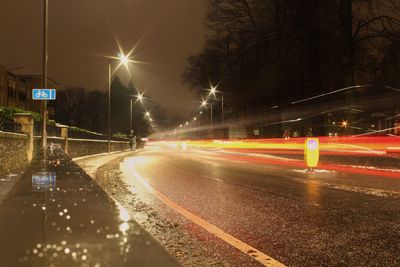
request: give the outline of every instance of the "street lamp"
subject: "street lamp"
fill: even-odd
[[[114,60],[110,60],[108,63],[108,153],[112,152],[111,151],[111,79],[112,77],[111,66],[113,62],[120,62],[120,64],[125,64],[125,65],[130,61],[129,58],[122,53],[118,56],[118,58]]]
[[[211,129],[213,126],[213,105],[211,104],[209,104],[210,108],[210,119]],[[202,102],[201,106],[206,108],[208,103],[207,102],[207,101],[203,99]]]
[[[138,94],[133,96],[131,96],[130,103],[130,134],[133,135],[133,131],[132,133],[133,127],[133,97],[134,97],[142,103],[143,103],[143,94],[145,93],[139,93],[138,91]]]
[[[44,8],[43,17],[44,15],[43,32],[43,63],[42,61],[43,66],[42,81],[42,85],[44,89],[47,89],[48,57],[48,0],[44,0],[43,6]],[[45,100],[43,101],[42,102],[42,146],[44,153],[45,156],[46,154],[47,140],[47,101]]]
[[[213,95],[215,100],[217,100],[216,93],[221,93],[221,125],[223,128],[224,124],[224,95],[222,91],[217,91],[218,84],[217,86],[215,86],[209,85],[212,87],[208,90],[210,91],[209,95]]]

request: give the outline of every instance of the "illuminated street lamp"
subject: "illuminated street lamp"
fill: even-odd
[[[213,98],[217,100],[216,93],[220,93],[221,95],[221,125],[223,128],[224,124],[224,95],[222,91],[217,91],[218,84],[217,86],[212,86],[210,83],[211,88],[208,90],[210,91],[209,96],[212,95],[215,97]]]
[[[137,101],[141,101],[139,102],[143,103],[143,97],[144,99],[143,94],[145,93],[139,93],[138,91],[138,94],[133,96],[131,96],[130,103],[130,134],[133,135],[133,103],[134,105],[133,101],[133,97],[136,97]],[[121,62],[123,62],[122,59]]]
[[[144,99],[143,94],[145,93],[138,93],[138,95],[136,95],[137,100],[139,100],[142,104],[143,102],[143,97]]]
[[[120,54],[116,59],[108,61],[108,153],[112,152],[111,151],[111,81],[112,75],[111,66],[113,62],[120,62],[120,65],[125,64],[123,65],[127,65],[130,60],[127,56],[122,53],[120,53]]]
[[[210,122],[212,128],[213,126],[213,105],[211,104],[209,104],[210,108]],[[202,102],[201,106],[206,108],[208,103],[207,102],[207,101],[203,99]]]

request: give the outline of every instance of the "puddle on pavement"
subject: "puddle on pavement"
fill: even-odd
[[[127,210],[121,206],[116,205],[96,183],[85,175],[81,169],[68,158],[59,156],[57,160],[50,158],[45,168],[40,163],[22,176],[9,196],[0,207],[0,257],[2,266],[131,266],[138,262],[153,262],[161,257],[171,265],[175,265],[174,261],[131,219]]]

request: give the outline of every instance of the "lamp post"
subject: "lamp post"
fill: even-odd
[[[216,96],[216,93],[220,93],[221,95],[221,125],[223,128],[224,124],[224,93],[221,91],[217,91],[217,86],[210,86],[212,87],[208,90],[210,91],[209,95],[213,95],[215,100],[218,100]]]
[[[111,80],[112,76],[111,67],[112,63],[118,61],[122,64],[126,64],[129,62],[129,58],[126,56],[122,54],[121,53],[117,60],[110,60],[108,63],[108,135],[108,153],[112,152],[111,151]]]
[[[44,9],[43,38],[43,71],[42,76],[43,74],[42,81],[43,89],[47,89],[47,85],[48,59],[48,0],[44,0]],[[42,102],[42,147],[45,152],[47,145],[47,101],[45,100],[43,101]]]
[[[213,106],[212,104],[208,104],[206,100],[203,99],[202,102],[201,106],[207,108],[207,105],[211,106],[210,107],[210,125],[212,129],[213,126]]]
[[[142,104],[143,102],[143,94],[145,93],[140,94],[139,92],[138,95],[132,97],[131,95],[130,104],[130,133],[132,136],[133,124],[133,97],[136,97],[138,101],[139,100]]]

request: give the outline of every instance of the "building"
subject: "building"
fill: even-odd
[[[0,107],[13,107],[35,112],[40,113],[41,109],[41,105],[40,101],[36,101],[32,99],[32,89],[37,88],[41,88],[42,78],[40,74],[27,74],[25,70],[25,72],[20,70],[11,71],[7,70],[4,66],[0,65]],[[48,101],[48,109],[49,119],[53,119],[55,114],[55,106],[53,101]],[[54,80],[48,77],[49,88],[56,88],[59,84]]]

